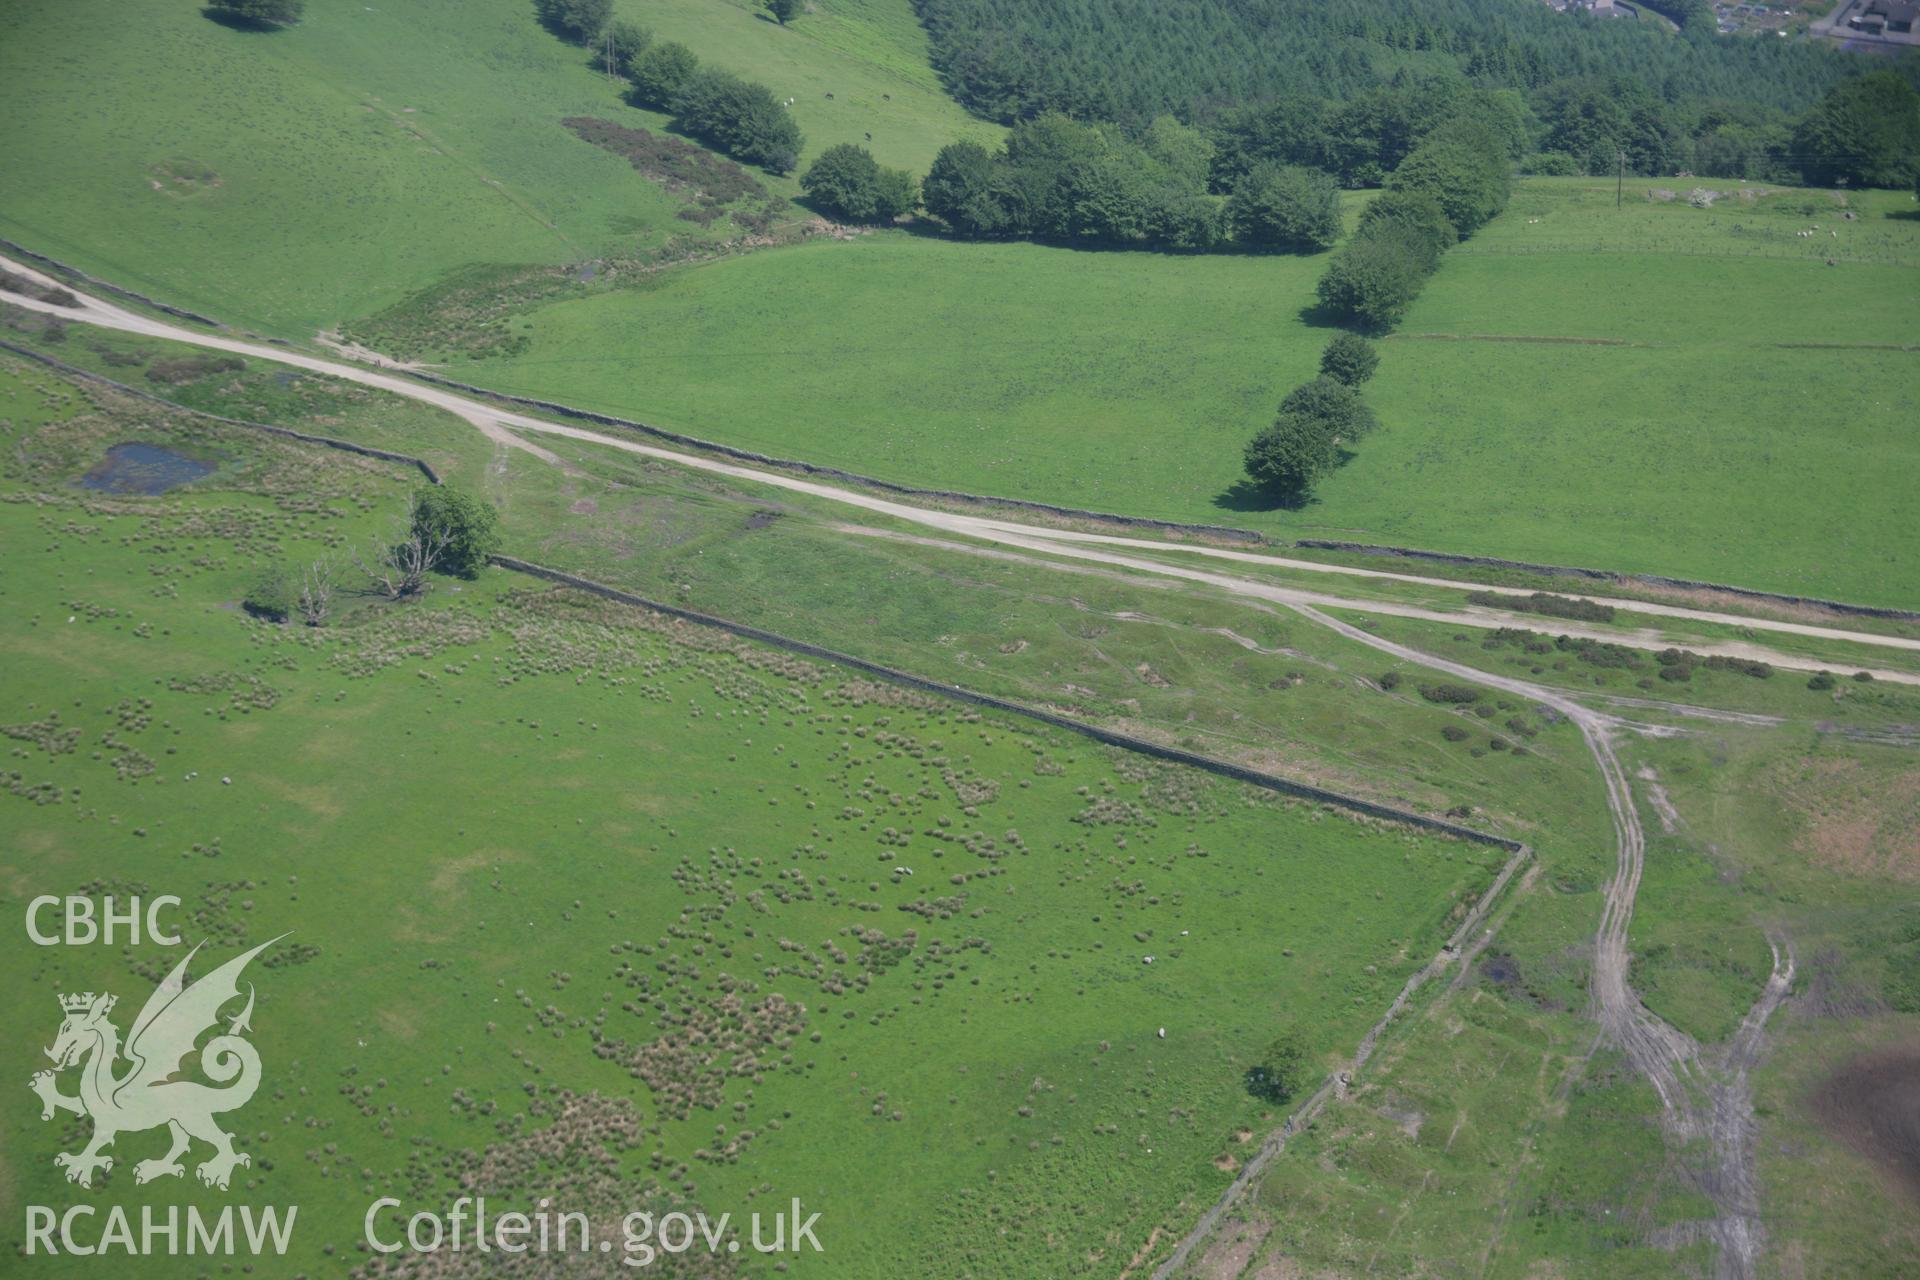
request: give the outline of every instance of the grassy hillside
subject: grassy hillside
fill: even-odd
[[[893,233],[758,254],[657,277],[648,287],[550,307],[531,316],[531,347],[518,359],[462,365],[458,376],[679,426],[714,438],[892,478],[1128,511],[1218,519],[1209,499],[1232,481],[1238,444],[1290,385],[1310,375],[1325,336],[1299,319],[1321,264],[1317,259],[1078,252],[1026,244],[965,244]]]
[[[297,338],[377,310],[469,263],[562,263],[653,248],[669,236],[700,234],[674,216],[683,203],[615,157],[570,136],[558,122],[569,115],[595,115],[655,128],[663,118],[626,107],[583,52],[543,30],[526,0],[423,0],[398,6],[312,0],[299,27],[267,34],[208,22],[194,4],[152,0],[89,7],[30,0],[0,9],[0,78],[14,87],[0,147],[0,233],[113,280],[240,324]],[[976,125],[940,93],[917,50],[907,0],[865,0],[784,31],[720,0],[683,0],[635,15],[710,59],[791,95],[812,151],[873,132],[875,151],[890,162],[924,169],[937,146]]]
[[[649,28],[657,40],[681,41],[707,62],[768,85],[781,95],[796,98],[791,111],[807,137],[806,158],[839,141],[866,145],[882,163],[924,173],[939,148],[961,137],[974,137],[991,147],[1002,133],[1001,127],[974,119],[948,97],[928,62],[928,42],[908,0],[816,0],[810,11],[782,28],[753,0],[623,0],[615,14]]]
[[[626,413],[737,443],[908,481],[1187,520],[1232,522],[1284,536],[1329,535],[1696,577],[1889,603],[1920,599],[1920,561],[1901,531],[1917,517],[1909,478],[1920,465],[1909,349],[1920,311],[1920,227],[1907,194],[1855,194],[1853,222],[1819,192],[1700,208],[1646,196],[1658,183],[1636,183],[1624,208],[1589,180],[1530,180],[1501,219],[1452,254],[1391,342],[1369,392],[1383,425],[1303,511],[1276,510],[1239,490],[1239,449],[1288,387],[1308,377],[1330,332],[1309,318],[1320,259],[1089,253],[1022,245],[964,245],[904,236],[780,251],[661,277],[651,288],[557,305],[532,316],[530,351],[512,362],[471,365],[465,377]],[[1839,343],[1843,349],[1782,349],[1792,343]]]
[[[1307,376],[1328,333],[1309,318],[1318,260],[1072,252],[1029,245],[962,245],[896,232],[721,261],[546,307],[520,323],[525,353],[462,368],[475,381],[630,414],[740,444],[909,481],[1167,517],[1683,575],[1889,603],[1920,599],[1920,566],[1900,532],[1914,521],[1911,351],[1919,305],[1920,229],[1907,194],[1857,194],[1849,222],[1821,195],[1649,203],[1643,182],[1617,212],[1609,189],[1579,180],[1532,180],[1497,222],[1452,254],[1393,342],[1370,393],[1384,425],[1304,511],[1274,511],[1239,488],[1239,449],[1287,388]],[[233,31],[163,0],[75,10],[34,0],[0,14],[0,73],[29,85],[0,144],[0,231],[126,283],[257,329],[297,336],[387,309],[474,263],[562,263],[653,250],[670,236],[721,237],[675,217],[683,202],[557,124],[573,113],[656,126],[514,0],[431,0],[397,9],[315,0],[299,28],[268,34]],[[920,169],[950,137],[986,130],[941,95],[906,0],[826,2],[784,30],[740,0],[659,0],[621,13],[791,97],[812,148],[869,134],[880,159]]]
[[[305,558],[386,527],[410,478],[400,470],[79,396],[37,369],[0,368],[7,464],[0,525],[13,556],[0,631],[10,668],[0,711],[12,747],[0,809],[0,881],[15,918],[35,894],[173,892],[212,956],[294,931],[260,968],[253,1026],[272,1092],[238,1115],[245,1202],[300,1205],[293,1255],[261,1272],[337,1274],[376,1195],[441,1210],[484,1150],[495,1212],[548,1192],[604,1221],[664,1195],[734,1214],[805,1200],[828,1250],[794,1270],[832,1276],[929,1274],[961,1263],[979,1274],[1110,1274],[1157,1222],[1213,1194],[1263,1118],[1240,1076],[1277,1026],[1298,1022],[1329,1062],[1356,1041],[1502,858],[1499,851],[1350,823],[1238,788],[593,601],[500,573],[402,608],[352,596],[323,632],[253,622],[233,604],[264,563]],[[121,993],[121,1029],[176,953],[153,947],[36,948],[13,931],[1,1066],[24,1081],[59,1022],[55,994],[87,989]],[[52,1157],[85,1137],[20,1105],[5,1119],[0,1191],[10,1205],[70,1201]],[[212,464],[211,475],[159,498],[91,494],[72,485],[112,443],[153,444]],[[121,1137],[108,1195],[129,1207],[223,1200],[191,1182],[131,1186],[132,1162],[158,1153],[159,1134]],[[194,1276],[203,1260],[159,1258],[125,1275]],[[47,1276],[86,1275],[92,1261],[35,1259]],[[582,1275],[623,1273],[599,1258]]]

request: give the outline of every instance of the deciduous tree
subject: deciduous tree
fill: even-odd
[[[1813,184],[1907,189],[1920,173],[1920,95],[1895,71],[1877,71],[1848,79],[1830,91],[1807,115],[1795,133],[1795,145],[1806,179]]]
[[[965,236],[988,236],[999,234],[1007,229],[1007,213],[994,194],[995,163],[991,154],[977,142],[969,140],[950,144],[940,149],[922,186],[922,199],[928,211]]]
[[[1243,462],[1248,475],[1260,486],[1282,498],[1298,498],[1307,495],[1317,480],[1331,470],[1337,458],[1335,440],[1324,422],[1303,414],[1282,412],[1273,423],[1254,437],[1245,448]]]
[[[1282,166],[1263,163],[1255,166],[1236,185],[1227,207],[1227,215],[1235,240],[1250,247],[1298,252],[1316,252],[1332,247],[1341,233],[1338,190],[1330,174],[1300,166]]]
[[[1245,1081],[1248,1091],[1263,1100],[1276,1103],[1284,1102],[1304,1092],[1313,1082],[1313,1067],[1310,1047],[1304,1035],[1296,1028],[1290,1028],[1274,1039],[1247,1071]]]
[[[837,144],[821,154],[799,180],[805,193],[818,206],[830,215],[853,222],[887,221],[910,211],[918,199],[913,177],[904,171],[883,168],[865,148],[850,144]]]
[[[430,567],[459,577],[474,578],[498,545],[497,511],[491,504],[453,485],[422,487],[415,492],[409,515],[409,530],[426,544],[438,549]]]
[[[1324,350],[1320,362],[1322,375],[1348,387],[1357,387],[1370,379],[1378,365],[1379,357],[1373,345],[1364,338],[1354,334],[1342,333],[1333,338]]]
[[[577,43],[590,44],[597,40],[606,29],[612,17],[613,0],[538,0],[538,11],[543,21],[558,34]]]
[[[638,104],[661,110],[669,109],[689,81],[699,71],[698,57],[685,45],[672,41],[648,45],[627,63],[627,73],[633,85],[632,96]]]

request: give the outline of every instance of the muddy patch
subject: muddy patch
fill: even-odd
[[[1517,963],[1512,957],[1497,954],[1488,956],[1480,963],[1481,974],[1489,981],[1500,986],[1513,986],[1519,983],[1520,975]]]
[[[1813,1111],[1827,1132],[1881,1169],[1915,1203],[1920,1205],[1920,1039],[1899,1045],[1873,1050],[1855,1057],[1816,1088],[1810,1100]]]
[[[1426,1118],[1424,1113],[1400,1099],[1389,1097],[1387,1105],[1380,1107],[1377,1113],[1381,1118],[1397,1126],[1408,1139],[1417,1141]]]
[[[780,513],[776,511],[766,510],[757,510],[750,515],[746,523],[746,527],[751,530],[765,529],[777,521]]]
[[[1215,1241],[1192,1271],[1197,1280],[1233,1280],[1241,1275],[1271,1230],[1271,1223],[1263,1221],[1256,1222],[1230,1221],[1222,1226]]]
[[[1909,883],[1920,883],[1920,775],[1909,768],[1874,767],[1858,759],[1840,758],[1802,761],[1779,768],[1769,782],[1798,828],[1793,845],[1822,865],[1846,874],[1889,878]]]
[[[109,447],[104,458],[77,481],[81,487],[112,493],[150,496],[160,494],[210,475],[218,469],[218,463],[177,453],[160,446],[137,443],[124,443]]]
[[[1887,1009],[1876,988],[1844,972],[1844,961],[1838,950],[1827,948],[1816,954],[1807,966],[1807,976],[1803,989],[1792,999],[1792,1007],[1799,1016],[1812,1019],[1836,1019],[1877,1016]]]

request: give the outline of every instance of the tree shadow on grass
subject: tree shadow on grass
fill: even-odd
[[[235,31],[256,34],[276,33],[285,30],[289,24],[249,17],[209,5],[201,9],[201,15],[209,21]]]
[[[1390,326],[1371,325],[1357,317],[1335,310],[1320,300],[1301,308],[1297,314],[1301,322],[1309,327],[1319,329],[1342,329],[1375,339],[1380,338],[1390,331]]]
[[[953,230],[938,218],[924,213],[918,213],[895,227],[918,237],[961,245],[1026,245],[1092,255],[1123,255],[1175,259],[1189,259],[1209,257],[1251,259],[1289,255],[1257,253],[1228,243],[1205,248],[1185,248],[1144,241],[1120,241],[1031,234],[968,235]],[[1330,318],[1325,324],[1337,327],[1342,322]]]
[[[1320,500],[1309,490],[1276,488],[1243,478],[1215,496],[1211,504],[1219,509],[1243,513],[1282,511],[1300,512],[1318,504]],[[1357,455],[1354,450],[1338,445],[1332,471],[1350,464]]]
[[[1298,512],[1317,502],[1310,492],[1277,490],[1243,478],[1214,497],[1211,505],[1223,510],[1241,513],[1283,511]]]

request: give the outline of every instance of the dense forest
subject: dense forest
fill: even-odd
[[[1257,104],[1284,102],[1301,127],[1336,142],[1357,132],[1390,136],[1392,123],[1363,118],[1401,110],[1405,96],[1383,90],[1391,82],[1465,79],[1479,88],[1517,90],[1541,117],[1550,167],[1611,172],[1620,147],[1640,172],[1694,171],[1772,179],[1789,159],[1794,119],[1842,79],[1875,66],[1892,66],[1909,82],[1920,81],[1916,59],[1874,63],[1808,41],[1718,37],[1704,0],[1663,5],[1684,27],[1677,35],[1660,18],[1608,19],[1553,11],[1534,0],[1353,0],[1337,5],[1281,0],[1186,0],[1174,6],[1151,0],[915,0],[949,90],[976,114],[1009,123],[1049,112],[1139,126],[1164,113],[1206,126]],[[1323,162],[1349,182],[1377,183],[1398,157],[1330,156]]]

